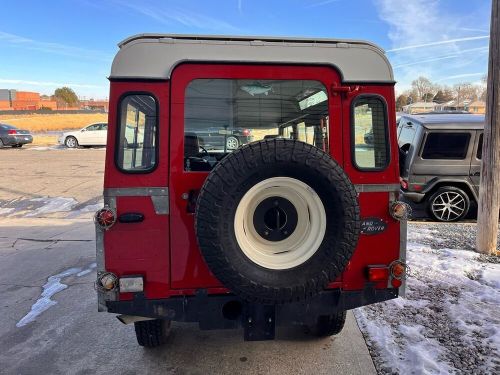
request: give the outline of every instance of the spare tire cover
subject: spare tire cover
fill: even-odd
[[[355,249],[360,231],[359,208],[356,191],[343,169],[326,153],[315,147],[299,141],[280,139],[274,139],[251,143],[236,150],[220,161],[206,179],[198,197],[195,218],[195,228],[200,249],[208,266],[215,276],[229,289],[244,299],[258,303],[271,304],[305,300],[325,289],[330,282],[335,280],[345,268]]]

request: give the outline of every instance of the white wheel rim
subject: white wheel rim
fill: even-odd
[[[75,143],[75,139],[73,138],[68,138],[66,142],[67,146],[70,147],[74,147]]]
[[[238,142],[236,138],[232,137],[231,137],[229,138],[228,138],[226,143],[227,147],[227,148],[232,149],[236,149],[238,145]]]
[[[433,200],[432,205],[432,209],[434,213],[440,220],[445,221],[450,221],[455,220],[461,216],[464,212],[466,207],[466,203],[462,195],[456,192],[451,191],[447,191],[440,194]]]
[[[235,216],[234,223],[235,234],[238,244],[245,255],[256,264],[269,269],[288,269],[301,265],[315,254],[322,242],[326,231],[326,213],[321,199],[311,187],[299,180],[287,177],[273,177],[260,182],[247,191],[238,205]],[[266,199],[272,197],[279,197],[288,200],[294,207],[297,213],[297,224],[293,232],[286,238],[280,241],[269,241],[258,234],[253,222],[253,216],[258,205]]]

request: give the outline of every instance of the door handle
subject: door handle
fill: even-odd
[[[473,172],[475,173],[471,173],[470,176],[480,176],[480,172]]]
[[[121,223],[131,223],[142,222],[144,219],[144,215],[141,213],[123,213],[118,217],[118,221]]]

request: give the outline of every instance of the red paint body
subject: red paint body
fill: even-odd
[[[109,122],[104,188],[133,187],[169,187],[170,215],[156,215],[150,197],[117,197],[117,214],[128,212],[142,212],[146,220],[140,223],[126,224],[117,222],[111,229],[105,232],[104,241],[106,270],[118,275],[144,275],[145,294],[148,299],[166,298],[176,295],[193,295],[196,289],[205,288],[212,294],[229,293],[210,272],[203,259],[197,244],[194,228],[194,215],[186,211],[187,201],[181,198],[183,193],[200,189],[209,172],[186,172],[183,167],[184,117],[184,95],[186,87],[192,79],[203,78],[269,79],[299,79],[320,81],[328,88],[342,85],[339,75],[333,67],[266,65],[234,65],[182,64],[173,71],[170,81],[149,82],[145,81],[111,82]],[[351,94],[342,95],[329,90],[329,111],[330,127],[329,132],[330,154],[344,169],[353,184],[399,184],[398,161],[395,118],[394,89],[392,84],[377,85],[358,83],[360,89]],[[158,166],[153,172],[145,174],[128,174],[120,172],[114,162],[119,97],[128,92],[145,92],[155,96],[159,105],[159,155]],[[388,265],[400,256],[400,223],[389,215],[389,192],[367,193],[358,194],[362,217],[379,217],[388,223],[387,230],[376,235],[361,235],[355,252],[345,271],[330,287],[340,288],[344,290],[361,290],[368,280],[367,265]],[[384,98],[387,104],[391,158],[390,163],[385,170],[378,172],[362,172],[353,167],[351,139],[351,101],[361,94],[376,94]],[[120,300],[131,299],[131,294],[121,293]],[[377,283],[376,288],[387,288],[387,281]]]

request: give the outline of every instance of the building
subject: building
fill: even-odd
[[[470,103],[468,107],[468,111],[471,113],[476,114],[485,114],[486,107],[486,103],[482,101],[475,101],[471,103]]]
[[[53,100],[53,97],[46,95],[41,95],[36,92],[19,91],[10,89],[0,89],[0,110],[30,110],[34,111],[41,110],[90,110],[107,112],[109,107],[108,101],[102,100],[84,100],[74,107],[69,107],[64,103]]]
[[[403,112],[411,114],[415,114],[425,112],[435,111],[437,104],[433,102],[416,102],[402,107]]]

